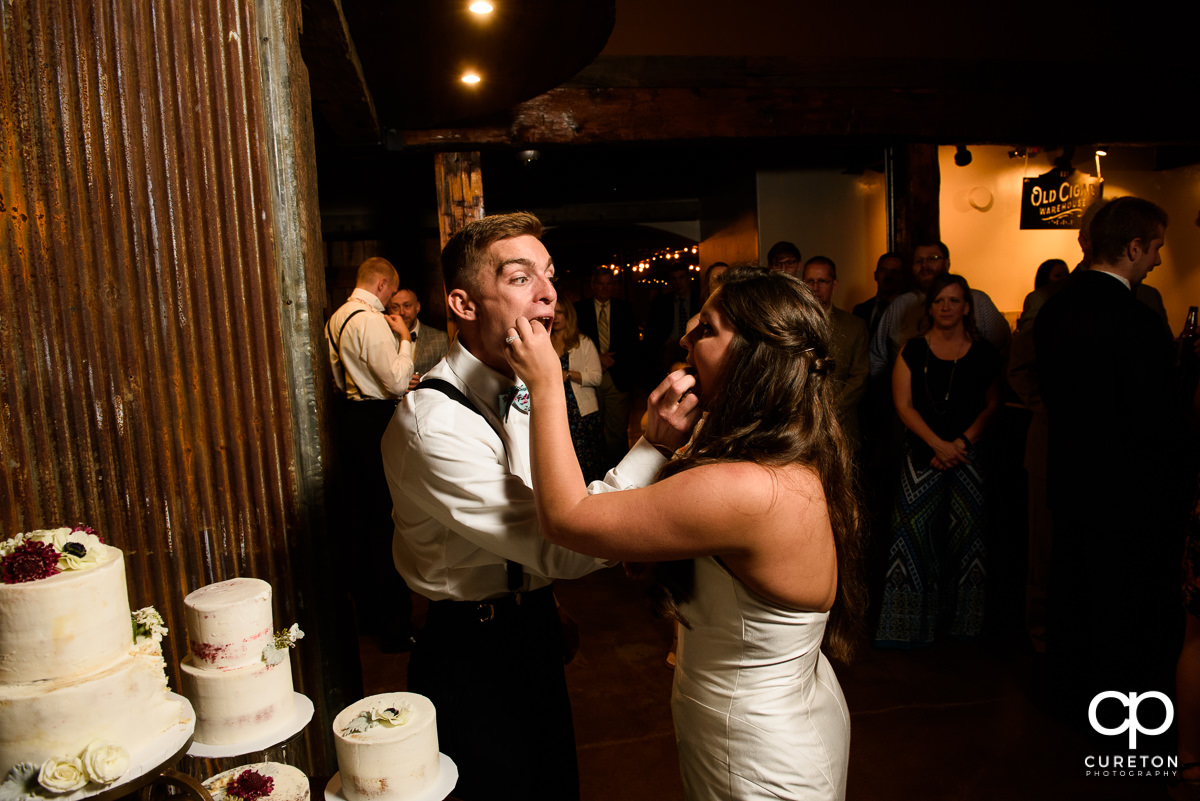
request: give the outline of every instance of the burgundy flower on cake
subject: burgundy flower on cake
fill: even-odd
[[[12,584],[39,580],[56,574],[60,572],[57,564],[61,554],[52,546],[36,540],[26,540],[0,561],[0,579],[5,583]]]
[[[247,769],[230,782],[226,789],[227,794],[246,801],[255,801],[268,795],[272,792],[274,782],[272,777],[265,776],[253,770]]]

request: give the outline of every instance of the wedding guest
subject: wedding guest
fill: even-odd
[[[700,310],[700,295],[698,289],[692,286],[691,273],[687,265],[680,263],[672,266],[668,273],[668,291],[654,299],[651,303],[646,328],[646,339],[652,359],[653,372],[652,377],[655,382],[668,372],[668,368],[672,363],[682,360],[686,355],[679,343],[686,328],[687,321]]]
[[[833,306],[833,295],[838,286],[836,265],[829,257],[817,256],[806,261],[803,270],[803,279],[829,317],[832,337],[833,379],[837,389],[836,406],[839,422],[853,445],[857,446],[860,440],[859,405],[865,393],[869,369],[867,349],[867,327],[856,315]]]
[[[575,305],[580,332],[597,344],[603,373],[596,394],[602,421],[604,444],[604,467],[609,468],[617,464],[629,450],[630,394],[637,382],[640,369],[639,348],[639,334],[632,306],[628,301],[614,296],[616,278],[610,268],[600,267],[594,271],[590,282],[592,298],[579,301]]]
[[[769,270],[780,271],[797,276],[802,270],[802,253],[796,245],[788,241],[778,241],[768,250],[767,265]]]
[[[1066,262],[1061,259],[1048,259],[1040,264],[1035,275],[1035,290],[1060,281],[1064,279],[1070,274],[1070,270]]]
[[[871,298],[855,306],[852,312],[867,323],[869,335],[873,336],[884,313],[893,299],[904,290],[904,265],[902,257],[894,252],[888,252],[879,257],[873,277],[876,283],[876,294]]]
[[[591,340],[579,333],[574,306],[560,301],[556,303],[551,339],[561,362],[568,408],[568,415],[574,448],[586,481],[590,482],[602,478],[605,472],[602,452],[602,429],[595,389],[600,383],[602,374],[599,354]]]
[[[1178,599],[1178,579],[1186,510],[1186,474],[1181,446],[1184,441],[1182,415],[1172,377],[1174,353],[1171,337],[1159,318],[1132,291],[1160,262],[1168,215],[1157,205],[1139,197],[1111,199],[1097,212],[1090,226],[1092,265],[1072,275],[1040,310],[1034,330],[1039,386],[1049,419],[1048,490],[1053,526],[1046,633],[1047,657],[1056,696],[1081,721],[1094,694],[1119,687],[1121,692],[1171,692],[1183,625]],[[1113,632],[1120,632],[1121,644],[1114,648]]]
[[[674,560],[670,594],[683,626],[671,701],[686,799],[844,799],[849,747],[849,714],[834,672],[820,645],[837,658],[850,655],[865,597],[857,577],[859,520],[846,441],[837,422],[828,367],[830,343],[827,315],[793,275],[756,270],[731,272],[701,310],[699,323],[684,339],[692,372],[677,371],[651,394],[651,400],[708,412],[688,446],[651,487],[589,496],[572,454],[558,362],[546,332],[522,317],[511,331],[508,357],[532,394],[531,439],[536,504],[546,538],[586,554],[639,562]]]
[[[990,421],[1001,404],[1000,387],[1001,355],[978,333],[972,313],[972,295],[965,278],[944,272],[930,282],[918,335],[906,344],[892,371],[895,410],[908,431],[907,450],[891,519],[891,542],[875,645],[904,648],[931,644],[939,632],[943,607],[951,610],[948,633],[962,638],[980,635],[983,629],[986,574],[986,485],[979,452]]]
[[[704,274],[702,285],[702,300],[706,300],[719,285],[724,275],[731,267],[725,262],[718,261],[709,265]]]
[[[410,331],[414,354],[414,372],[410,387],[414,386],[421,376],[436,364],[448,352],[449,342],[447,332],[422,323],[418,317],[422,306],[415,291],[409,287],[399,287],[388,304],[388,314],[399,314]]]
[[[334,412],[338,423],[340,455],[338,502],[348,529],[357,533],[347,540],[347,554],[352,565],[366,565],[368,579],[352,583],[349,589],[354,601],[359,632],[381,636],[380,646],[386,653],[411,649],[411,599],[407,587],[390,566],[392,528],[391,506],[379,451],[380,440],[400,397],[408,389],[413,371],[413,350],[409,330],[401,314],[385,314],[385,305],[398,288],[398,275],[392,264],[381,257],[366,259],[357,270],[356,285],[348,300],[334,312],[324,329],[332,375],[339,398]]]

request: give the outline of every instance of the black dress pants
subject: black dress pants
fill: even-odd
[[[445,601],[432,603],[409,664],[409,690],[429,697],[437,708],[439,748],[456,762],[461,777],[452,795],[464,801],[571,801],[579,798],[578,773],[573,727],[564,673],[562,628],[550,586],[530,593],[522,593],[519,606],[511,596],[491,604]]]

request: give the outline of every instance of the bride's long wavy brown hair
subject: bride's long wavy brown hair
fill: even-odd
[[[702,465],[724,462],[751,462],[773,468],[802,463],[814,471],[821,481],[837,548],[837,591],[825,636],[825,649],[830,656],[848,662],[859,640],[867,604],[861,560],[863,530],[851,446],[836,417],[836,387],[832,381],[831,332],[825,312],[809,290],[796,277],[780,272],[739,269],[728,273],[710,300],[735,330],[707,416],[683,454],[663,467],[660,478]],[[694,565],[690,559],[657,566],[662,610],[685,623],[678,606],[690,598]]]

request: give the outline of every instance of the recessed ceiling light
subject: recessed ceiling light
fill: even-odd
[[[470,4],[469,9],[474,13],[482,15],[492,13],[494,9],[493,5],[485,0],[476,0]]]
[[[476,84],[482,80],[478,74],[471,72],[467,72],[462,75],[461,80],[463,83],[470,84]]]

